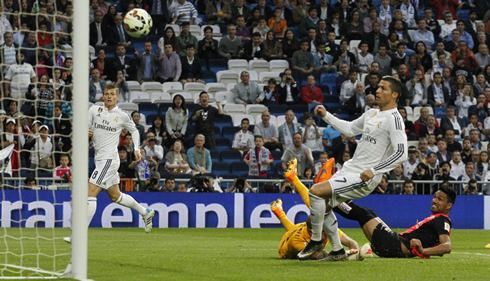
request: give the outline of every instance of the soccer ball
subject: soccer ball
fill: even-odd
[[[152,26],[153,22],[151,17],[145,10],[136,8],[128,12],[124,17],[124,27],[130,36],[135,37],[140,37],[148,35]]]
[[[373,256],[372,250],[370,245],[368,242],[361,247],[359,251],[355,249],[350,249],[352,250],[347,251],[348,259],[350,261],[360,261],[365,259],[363,258],[372,258]]]

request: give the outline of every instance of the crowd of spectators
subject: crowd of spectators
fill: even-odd
[[[127,81],[152,82],[204,83],[203,73],[214,61],[234,59],[259,60],[287,60],[290,66],[282,72],[280,80],[270,79],[264,87],[251,80],[248,71],[240,72],[240,80],[233,89],[234,104],[263,104],[267,106],[324,103],[325,95],[334,94],[352,119],[377,106],[374,97],[381,77],[388,74],[398,77],[405,85],[399,104],[404,119],[408,140],[420,142],[409,149],[409,161],[391,172],[375,192],[386,194],[431,194],[431,184],[414,184],[411,180],[460,180],[468,183],[457,187],[460,194],[489,193],[487,187],[471,181],[488,181],[488,151],[482,149],[482,142],[490,137],[490,120],[488,106],[490,99],[490,55],[487,50],[490,39],[490,4],[486,1],[446,0],[418,1],[382,0],[378,7],[367,0],[350,1],[262,0],[212,0],[204,1],[168,0],[125,0],[109,2],[92,0],[90,4],[89,31],[93,55],[90,59],[89,102],[101,101],[104,85],[116,83],[120,93],[120,102],[129,102],[131,94]],[[68,0],[2,0],[0,4],[0,54],[2,110],[1,135],[2,148],[15,143],[14,175],[22,175],[22,168],[39,169],[62,181],[70,182],[71,121],[72,113],[72,2]],[[224,117],[225,113],[220,102],[213,103],[208,92],[199,94],[198,106],[187,107],[185,97],[176,94],[166,112],[154,118],[150,129],[141,124],[138,111],[130,113],[141,135],[143,161],[134,163],[130,136],[125,131],[120,135],[121,177],[137,178],[150,191],[170,190],[172,185],[150,188],[153,178],[181,174],[212,173],[211,151],[215,149],[215,119]],[[291,156],[298,158],[300,175],[310,180],[329,157],[336,157],[338,171],[356,149],[356,140],[342,135],[331,127],[320,128],[320,121],[306,112],[299,121],[292,110],[285,112],[285,122],[278,127],[268,110],[261,113],[261,120],[250,130],[250,120],[243,118],[230,148],[240,152],[251,176],[268,177],[277,160],[284,169]],[[149,11],[154,23],[150,37],[134,39],[123,29],[123,14],[134,7]],[[321,73],[338,73],[335,83],[328,88],[320,83]],[[198,39],[189,30],[195,25],[204,26],[202,36]],[[209,25],[219,25],[222,35],[217,37]],[[467,17],[458,20],[458,10],[466,10]],[[414,120],[412,112],[418,107],[421,115]],[[195,125],[192,134],[187,132],[188,124]],[[387,184],[390,179],[405,183]]]

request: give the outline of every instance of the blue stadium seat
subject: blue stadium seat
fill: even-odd
[[[223,176],[229,174],[230,174],[230,165],[229,163],[221,162],[214,162],[213,160],[212,168],[212,172],[217,176]]]
[[[153,114],[149,115],[146,115],[146,122],[148,125],[152,125],[153,123],[153,121],[158,114]],[[162,115],[163,118],[164,118],[166,117]],[[165,119],[163,119],[164,120],[165,122]]]
[[[237,176],[241,176],[248,175],[249,170],[249,166],[243,162],[235,162],[230,164],[231,172],[233,174]]]
[[[340,101],[339,96],[335,95],[326,94],[328,95],[324,95],[324,102],[327,103],[340,103]]]
[[[158,105],[150,102],[144,102],[138,104],[139,112],[145,115],[145,116],[154,115],[158,114],[159,112]]]
[[[441,118],[446,117],[446,108],[440,107],[435,107],[434,110],[434,114],[436,118]]]
[[[219,127],[215,126],[214,131],[215,136],[220,136],[221,134],[221,129]]]
[[[233,126],[232,116],[226,114],[221,118],[215,118],[215,126],[219,127],[222,130],[224,127]]]
[[[301,39],[301,37],[300,33],[299,28],[295,27],[289,27],[288,25],[288,28],[292,30],[296,38],[299,40]]]
[[[273,115],[277,116],[278,115],[284,115],[288,108],[286,105],[282,104],[278,105],[268,105],[269,112]]]
[[[163,115],[165,115],[169,107],[171,107],[172,104],[170,103],[161,103],[158,107],[158,111]]]
[[[227,150],[231,149],[231,142],[226,138],[216,138],[215,141],[215,149],[219,151]]]
[[[211,59],[213,60],[209,60],[208,63],[209,70],[215,73],[222,70],[228,70],[228,60],[226,59]]]
[[[468,20],[469,18],[470,10],[457,10],[457,16],[458,20]]]
[[[276,176],[277,175],[282,175],[284,174],[284,170],[282,166],[282,160],[281,162],[276,164],[275,167]]]
[[[222,150],[220,154],[220,158],[222,162],[230,163],[238,162],[242,161],[242,155],[239,151],[235,150]]]
[[[234,135],[234,134],[240,130],[240,128],[232,126],[226,126],[224,127],[223,127],[221,131],[222,131],[222,137],[229,139],[231,143],[233,143]]]
[[[222,161],[220,159],[220,152],[216,150],[212,150],[210,151],[212,162],[213,160],[213,164],[214,162],[218,162]]]
[[[213,83],[217,82],[216,75],[216,73],[212,71],[208,70],[204,70],[203,72],[202,70],[202,80],[203,80],[207,83]]]

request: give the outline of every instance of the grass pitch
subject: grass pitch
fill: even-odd
[[[483,247],[490,242],[490,231],[478,230],[453,230],[451,237],[453,245],[453,252],[443,257],[402,259],[386,259],[377,257],[357,262],[344,262],[332,263],[312,261],[284,260],[278,259],[277,248],[280,240],[285,231],[280,229],[155,229],[149,234],[145,234],[143,229],[127,228],[115,228],[111,229],[91,228],[89,232],[88,278],[96,280],[276,280],[490,280],[490,250]],[[361,245],[367,242],[360,229],[342,229]],[[69,245],[56,241],[57,251],[69,251]],[[69,229],[56,229],[56,236],[68,235]],[[34,242],[24,243],[24,249],[38,247]],[[10,251],[14,251],[18,244],[10,243]],[[33,229],[22,229],[24,236],[29,231],[35,234]],[[62,260],[68,260],[68,256],[62,256]]]

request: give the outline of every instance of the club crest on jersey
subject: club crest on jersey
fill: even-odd
[[[382,122],[379,122],[377,125],[378,128],[380,128],[382,124]]]
[[[119,120],[118,116],[117,118],[116,116],[114,119],[115,122],[118,122]]]
[[[103,110],[103,108],[101,107],[99,107],[98,111],[100,114]]]

